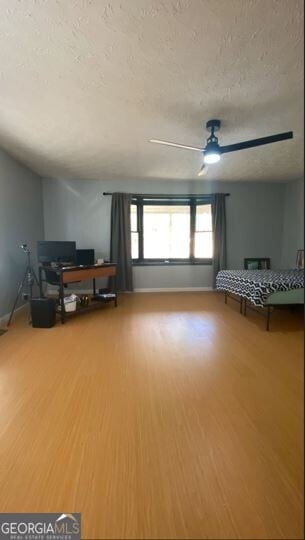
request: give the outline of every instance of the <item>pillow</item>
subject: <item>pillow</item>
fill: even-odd
[[[248,262],[247,267],[248,270],[257,270],[259,268],[259,264],[258,261],[251,261],[253,262]]]

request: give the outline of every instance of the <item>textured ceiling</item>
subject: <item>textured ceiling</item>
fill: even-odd
[[[202,157],[198,153],[148,144],[148,138],[159,138],[197,146],[203,145],[206,137],[205,122],[215,116],[223,122],[219,138],[222,145],[293,129],[295,139],[223,156],[221,162],[209,168],[205,178],[209,180],[291,180],[303,176],[303,0],[110,0],[1,0],[0,39],[0,144],[12,154],[39,173],[48,177],[112,179],[196,179]]]

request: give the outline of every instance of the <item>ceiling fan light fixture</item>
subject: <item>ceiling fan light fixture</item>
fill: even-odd
[[[220,160],[221,156],[221,152],[218,143],[215,141],[209,141],[204,150],[204,163],[208,164],[212,164],[216,163]]]
[[[221,157],[220,154],[220,153],[213,152],[209,152],[204,155],[204,160],[205,164],[213,164],[219,162]]]

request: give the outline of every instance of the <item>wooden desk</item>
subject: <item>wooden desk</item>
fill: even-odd
[[[101,301],[91,301],[89,306],[80,309],[75,312],[66,313],[64,307],[64,286],[67,284],[92,279],[93,285],[93,298],[96,294],[96,278],[113,277],[113,291],[116,296],[112,299],[117,307],[116,278],[116,264],[112,263],[105,263],[100,265],[84,266],[59,267],[45,266],[39,266],[39,278],[40,296],[43,297],[43,282],[49,282],[42,277],[45,272],[52,272],[58,276],[59,298],[61,309],[61,322],[64,323],[67,315],[85,312],[101,306],[104,303]]]

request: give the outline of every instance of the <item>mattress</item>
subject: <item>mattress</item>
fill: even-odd
[[[274,305],[272,306],[281,305],[298,305],[296,304],[303,305],[304,303],[304,288],[299,288],[297,289],[292,289],[284,291],[278,291],[269,295],[266,302],[266,305]]]
[[[256,306],[263,307],[266,303],[267,299],[269,295],[278,291],[285,291],[295,289],[304,288],[304,270],[280,270],[276,271],[270,270],[223,270],[218,272],[216,279],[216,289],[221,290],[241,296]]]

